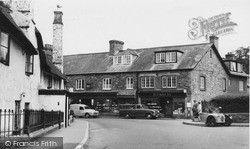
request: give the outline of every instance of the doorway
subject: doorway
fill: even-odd
[[[172,118],[173,116],[173,99],[171,98],[161,98],[160,101],[161,106],[162,110],[161,112],[163,113],[165,117],[169,117]]]

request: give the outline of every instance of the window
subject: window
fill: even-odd
[[[237,72],[238,72],[242,73],[243,71],[243,65],[241,63],[237,63]]]
[[[165,63],[166,62],[166,58],[165,53],[156,53],[156,63]]]
[[[76,90],[84,90],[84,80],[82,79],[77,79],[76,82]]]
[[[131,57],[133,56],[129,55],[124,55],[124,64],[131,64]]]
[[[236,62],[230,62],[230,70],[232,71],[236,71]]]
[[[127,65],[132,63],[132,55],[125,55],[121,56],[115,56],[113,60],[113,62],[115,65],[119,65],[123,64]]]
[[[48,84],[47,89],[51,89],[52,87],[52,76],[49,76],[48,74]]]
[[[8,58],[9,52],[9,34],[2,32],[0,32],[1,33],[0,38],[0,46],[1,44],[0,49],[0,62],[6,65],[9,65],[9,56]]]
[[[155,80],[153,76],[148,76],[144,77],[141,77],[141,87],[144,88],[154,88],[155,84]]]
[[[200,90],[205,90],[205,84],[206,86],[205,82],[205,78],[206,77],[202,76],[200,78]]]
[[[177,52],[163,52],[161,53],[156,53],[156,63],[166,63],[173,62],[177,62]]]
[[[177,77],[175,76],[163,76],[162,79],[162,87],[165,88],[176,88],[177,86]]]
[[[176,62],[176,52],[167,52],[166,55],[166,62]]]
[[[226,78],[223,78],[222,81],[222,87],[223,91],[226,91]]]
[[[239,91],[242,92],[244,91],[244,82],[243,81],[239,81]]]
[[[33,70],[34,66],[33,67],[34,63],[34,56],[32,55],[26,54],[26,59],[25,72],[28,76],[29,75],[33,74]]]
[[[133,89],[133,78],[132,77],[128,77],[127,79],[126,77],[126,89]]]
[[[103,90],[111,90],[111,78],[104,78],[103,81]]]

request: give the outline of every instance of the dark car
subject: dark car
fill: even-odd
[[[147,106],[140,104],[120,104],[119,107],[119,115],[126,118],[143,117],[147,118],[148,119],[157,119],[159,116],[159,111],[157,110],[152,109],[148,109]]]

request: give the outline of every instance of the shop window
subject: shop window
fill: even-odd
[[[6,65],[9,65],[9,34],[0,31],[1,35],[0,36],[0,63],[2,63]]]
[[[126,89],[133,89],[133,78],[132,77],[128,77],[127,79],[126,77]]]
[[[76,90],[84,90],[84,80],[82,79],[77,79],[76,82]]]
[[[146,77],[141,77],[141,87],[144,88],[154,88],[155,84],[155,78],[152,76],[144,76]]]
[[[103,81],[103,90],[111,90],[111,78],[104,78]]]

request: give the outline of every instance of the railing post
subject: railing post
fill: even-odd
[[[45,114],[46,114],[44,110],[42,108],[41,113],[42,111],[42,117],[43,129],[45,129]]]
[[[52,126],[54,126],[54,111],[52,110],[51,114],[52,112]]]
[[[61,125],[60,122],[61,124],[60,119],[60,111],[59,109],[58,118],[59,129],[61,129]]]

